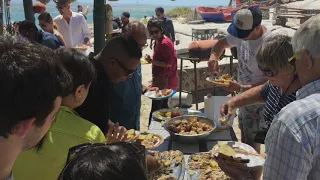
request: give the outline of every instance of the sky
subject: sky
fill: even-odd
[[[229,1],[230,0],[177,0],[173,1],[169,0],[120,0],[117,2],[108,2],[107,0],[107,3],[109,3],[112,5],[132,4],[136,4],[138,3],[142,5],[153,5],[172,6],[211,6],[228,5]],[[92,2],[93,4],[93,0],[77,0],[77,2],[89,3]],[[22,3],[22,0],[11,0],[12,3]],[[36,0],[32,0],[35,2],[36,2]]]

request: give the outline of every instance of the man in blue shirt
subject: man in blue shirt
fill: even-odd
[[[172,42],[175,42],[175,33],[173,24],[172,20],[165,16],[164,11],[165,10],[161,7],[157,7],[155,10],[155,11],[157,18],[163,21],[164,34],[172,40]]]
[[[52,49],[57,49],[64,45],[63,44],[56,36],[50,33],[39,30],[38,29],[35,24],[31,21],[27,21],[25,20],[24,22],[23,20],[19,26],[19,32],[21,36],[31,42],[36,42],[42,45]]]

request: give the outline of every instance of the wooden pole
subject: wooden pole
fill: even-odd
[[[0,35],[3,35],[4,33],[4,27],[3,16],[4,8],[3,4],[3,0],[0,0]]]
[[[94,22],[94,53],[96,54],[100,52],[104,47],[105,43],[105,36],[106,28],[105,24],[106,16],[106,10],[105,6],[106,2],[105,0],[94,0],[93,20]]]

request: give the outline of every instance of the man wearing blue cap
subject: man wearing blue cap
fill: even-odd
[[[259,47],[271,34],[265,26],[261,25],[262,18],[262,14],[259,7],[249,7],[237,11],[233,18],[233,21],[228,28],[228,32],[230,35],[218,41],[213,48],[211,56],[208,63],[209,71],[214,72],[220,72],[218,61],[222,53],[226,48],[237,47],[238,61],[238,82],[230,82],[232,83],[225,89],[230,92],[243,92],[255,86],[260,85],[267,81],[263,77],[263,72],[258,67],[255,55]],[[260,128],[260,119],[262,119],[262,105],[253,105],[243,108],[239,108],[239,112],[238,116],[239,120],[239,127],[241,130],[241,141],[254,147],[259,153],[260,149],[260,144],[254,142],[254,140],[256,133]]]

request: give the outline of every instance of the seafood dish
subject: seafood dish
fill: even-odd
[[[158,152],[150,152],[150,155],[154,156],[158,161],[159,165],[160,163],[160,168],[154,172],[148,175],[148,179],[151,180],[182,180],[184,176],[185,172],[185,168],[184,157],[182,153],[183,152],[178,151],[170,150],[172,151]]]
[[[171,93],[174,91],[171,89],[165,89],[161,90],[156,93],[156,97],[159,97],[157,98],[161,97],[165,97],[171,95]]]
[[[226,74],[223,74],[219,77],[214,77],[216,78],[211,77],[207,77],[206,80],[213,83],[218,86],[228,86],[229,84],[233,79],[230,75]]]
[[[127,141],[130,142],[139,142],[147,149],[154,149],[160,146],[164,141],[163,137],[159,135],[155,134],[151,134],[151,133],[146,135],[140,134],[139,134],[133,129],[131,129],[126,132]]]
[[[168,130],[175,133],[182,135],[197,135],[205,133],[205,132],[209,132],[213,130],[213,127],[206,123],[202,122],[199,121],[197,117],[191,117],[189,120],[189,121],[185,119],[181,120],[177,120],[168,126]]]

